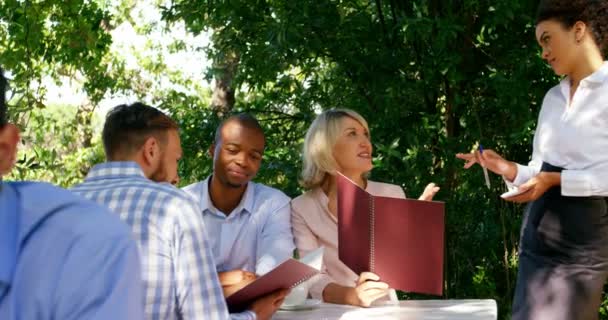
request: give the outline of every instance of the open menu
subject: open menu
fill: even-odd
[[[386,282],[390,287],[405,291],[437,295],[442,295],[443,283],[444,237],[444,202],[426,201],[375,196],[370,194],[343,175],[338,174],[338,248],[340,260],[357,274],[367,271],[377,274],[382,282]]]
[[[288,259],[269,272],[259,277],[254,281],[231,295],[226,300],[230,312],[239,312],[247,309],[252,302],[268,294],[280,289],[292,288],[307,280],[320,272],[315,268],[317,264],[321,264],[315,260],[322,259],[323,251],[321,247],[320,250],[316,250],[299,261],[294,259]],[[311,260],[310,264],[306,260]],[[314,253],[315,257],[310,256]]]

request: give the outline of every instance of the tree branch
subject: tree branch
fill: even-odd
[[[377,9],[379,17],[381,24],[382,30],[384,37],[385,42],[386,40],[387,45],[390,45],[390,38],[387,32],[386,24],[384,18],[384,17],[381,6],[381,0],[375,0],[375,2]]]

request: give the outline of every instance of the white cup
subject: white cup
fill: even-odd
[[[293,288],[290,293],[286,296],[282,305],[285,306],[293,306],[300,305],[304,304],[307,298],[308,294],[308,287],[305,282]]]

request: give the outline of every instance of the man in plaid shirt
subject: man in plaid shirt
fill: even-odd
[[[129,105],[119,105],[108,113],[103,131],[103,142],[108,162],[94,166],[83,183],[75,187],[73,191],[108,207],[130,225],[141,250],[144,288],[144,306],[146,319],[269,319],[281,304],[286,294],[286,290],[278,291],[254,302],[246,312],[229,315],[216,271],[212,253],[198,205],[186,194],[173,186],[178,183],[177,165],[182,153],[177,124],[159,110],[140,103]]]

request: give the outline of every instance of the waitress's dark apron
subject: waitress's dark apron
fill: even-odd
[[[538,199],[527,206],[521,231],[520,240],[518,273],[512,312],[512,320],[586,320],[597,319],[604,283],[608,275],[608,214],[607,207],[608,197],[562,197],[560,187],[553,187]],[[541,172],[562,172],[561,168],[543,162]]]

